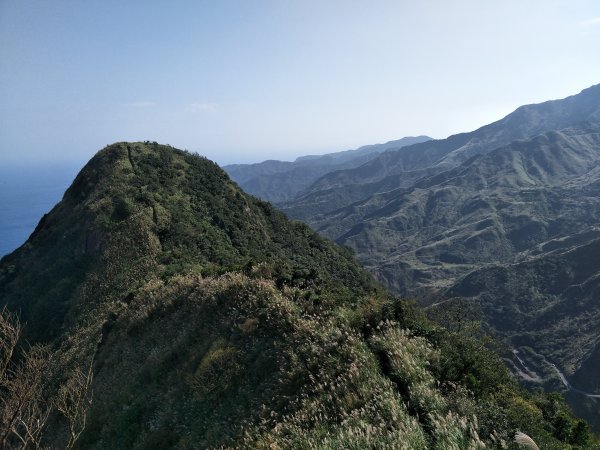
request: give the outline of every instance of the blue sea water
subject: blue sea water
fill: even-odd
[[[64,193],[75,177],[80,167],[73,164],[57,164],[42,165],[0,165],[0,257],[10,253],[24,243],[33,231],[43,215],[51,210],[61,199]]]

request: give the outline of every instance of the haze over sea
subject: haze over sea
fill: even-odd
[[[10,253],[24,243],[35,228],[42,216],[49,211],[61,198],[80,168],[72,164],[61,163],[50,166],[47,164],[35,166],[27,165],[6,165],[0,166],[0,257]]]

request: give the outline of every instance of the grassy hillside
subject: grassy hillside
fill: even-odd
[[[411,449],[516,448],[512,438],[517,429],[531,435],[542,448],[579,448],[593,445],[585,423],[572,418],[561,398],[523,392],[476,329],[454,334],[428,322],[412,304],[390,297],[353,259],[351,253],[316,235],[307,226],[289,221],[268,204],[244,194],[215,164],[197,156],[153,143],[119,143],[103,149],[85,166],[59,204],[42,220],[27,244],[0,261],[0,297],[2,304],[20,313],[28,340],[49,344],[60,373],[93,357],[93,399],[85,429],[78,442],[80,448],[401,448]],[[50,419],[45,444],[59,448],[66,439],[59,417]]]
[[[552,364],[556,364],[576,388],[594,394],[600,393],[597,377],[599,330],[595,283],[600,273],[600,267],[592,249],[597,247],[600,208],[599,195],[600,126],[587,122],[576,126],[540,135],[532,139],[516,141],[486,154],[475,156],[457,167],[423,179],[411,186],[375,195],[329,214],[314,217],[311,223],[320,233],[354,249],[359,260],[389,288],[399,295],[414,296],[425,305],[456,296],[468,297],[481,311],[489,329],[515,351],[527,346],[533,353],[532,358],[522,355],[536,370],[537,387],[564,389]],[[597,400],[585,399],[570,391],[569,400],[600,428]]]

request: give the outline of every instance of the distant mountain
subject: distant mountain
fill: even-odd
[[[431,264],[447,263],[469,271],[472,264],[512,260],[516,253],[527,250],[552,236],[574,232],[597,220],[596,198],[581,192],[598,182],[600,155],[600,124],[586,124],[544,134],[530,140],[518,141],[483,155],[475,156],[461,165],[437,175],[423,178],[409,188],[401,188],[379,194],[328,214],[314,217],[312,225],[321,233],[353,247],[370,262],[381,264],[380,256],[397,258],[404,264],[414,261],[415,267]],[[409,288],[395,283],[396,290],[411,294],[420,285],[411,280]],[[453,277],[450,272],[435,277],[448,284]],[[433,280],[428,279],[423,282],[431,287]]]
[[[270,160],[255,164],[241,164],[224,166],[223,168],[246,192],[266,200],[277,202],[285,201],[293,198],[323,175],[337,170],[353,168],[361,165],[385,151],[392,149],[399,149],[413,144],[427,141],[432,139],[426,136],[419,136],[415,137],[407,137],[382,144],[368,145],[356,149],[320,155],[298,157],[294,162],[290,162]]]
[[[282,203],[281,208],[291,216],[311,223],[313,216],[333,211],[375,194],[403,187],[409,187],[421,179],[444,171],[457,166],[476,154],[484,154],[519,139],[527,139],[546,132],[566,128],[586,121],[593,122],[600,122],[600,84],[584,90],[579,94],[563,99],[519,107],[512,113],[500,120],[471,132],[454,135],[442,140],[433,140],[403,148],[402,152],[392,151],[386,152],[362,165],[351,169],[341,170],[324,175],[295,199]]]
[[[386,152],[358,168],[327,174],[294,200],[279,206],[290,216],[303,219],[320,233],[355,250],[358,259],[393,292],[417,298],[424,305],[438,304],[441,309],[453,297],[468,298],[482,312],[485,325],[520,356],[511,358],[517,368],[522,362],[533,371],[515,370],[526,382],[552,389],[565,387],[561,377],[569,384],[568,397],[573,407],[600,427],[600,398],[581,394],[600,394],[599,374],[600,360],[600,305],[597,301],[595,282],[600,270],[593,253],[600,231],[600,84],[566,99],[521,107],[504,119],[471,132],[407,147],[399,152]]]
[[[244,193],[217,165],[203,158],[165,146],[147,143],[117,143],[102,150],[83,168],[62,199],[40,222],[26,244],[0,260],[0,315],[4,321],[6,308],[19,313],[27,341],[43,344],[52,373],[33,373],[43,377],[43,395],[14,397],[9,394],[28,381],[29,366],[18,364],[19,353],[5,354],[6,327],[1,328],[3,369],[7,359],[18,358],[0,391],[0,430],[7,448],[20,448],[24,424],[44,425],[36,417],[49,418],[40,447],[62,449],[70,436],[58,412],[45,417],[45,412],[75,404],[77,433],[84,425],[77,447],[102,449],[157,448],[396,448],[400,449],[511,448],[516,430],[530,434],[542,448],[580,448],[592,443],[586,423],[573,418],[559,398],[521,391],[496,355],[488,350],[478,330],[452,333],[430,323],[411,303],[393,298],[354,262],[349,250],[337,246],[298,222],[292,222],[270,205]],[[55,384],[66,378],[77,386],[74,369],[91,361],[92,401],[55,392]]]

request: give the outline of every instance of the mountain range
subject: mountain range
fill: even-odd
[[[596,85],[566,99],[550,101],[539,104],[522,106],[501,120],[482,127],[472,132],[457,134],[441,140],[433,140],[403,148],[401,151],[391,151],[353,169],[327,173],[288,204],[282,203],[281,208],[292,216],[311,222],[311,216],[330,212],[380,192],[385,192],[400,187],[410,187],[421,179],[435,175],[464,162],[474,155],[486,153],[517,140],[532,138],[545,132],[558,130],[585,122],[596,122],[600,120],[598,108],[600,97],[600,85]]]
[[[354,250],[360,262],[393,293],[416,298],[423,306],[443,308],[454,298],[468,299],[472,308],[478,309],[487,329],[507,345],[507,362],[526,384],[551,390],[563,388],[572,407],[600,429],[600,400],[592,395],[600,394],[600,309],[595,284],[600,276],[600,266],[594,252],[600,238],[600,168],[600,84],[567,98],[522,107],[500,120],[471,132],[420,143],[385,152],[358,167],[326,173],[293,199],[278,203],[278,207],[291,217],[303,220],[323,235]]]
[[[321,155],[316,155],[299,157],[293,162],[270,160],[255,164],[241,164],[224,166],[223,168],[240,186],[244,191],[268,201],[280,202],[292,199],[301,193],[323,175],[339,170],[357,167],[374,158],[383,152],[430,140],[428,136],[418,136],[416,137],[406,137],[383,144],[368,145],[355,149]]]
[[[78,175],[61,200],[41,221],[25,244],[0,260],[0,334],[2,345],[0,355],[0,433],[3,447],[130,448],[388,448],[401,449],[518,448],[513,438],[517,431],[528,433],[543,449],[591,448],[593,439],[585,422],[573,417],[559,396],[527,392],[517,384],[483,332],[475,326],[443,328],[427,319],[417,304],[394,297],[354,260],[350,249],[338,246],[300,222],[291,221],[268,203],[244,193],[217,165],[199,156],[152,142],[117,143],[99,151]],[[476,293],[477,280],[472,280],[469,293]]]

